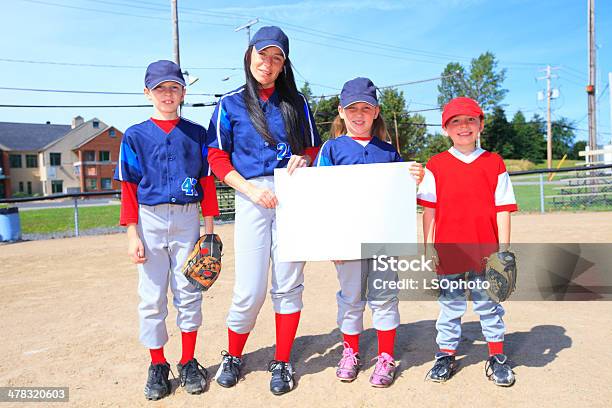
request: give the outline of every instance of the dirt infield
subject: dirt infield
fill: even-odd
[[[213,383],[201,396],[190,396],[173,380],[174,394],[156,403],[144,400],[143,391],[149,354],[138,342],[136,270],[126,257],[126,237],[122,234],[113,235],[27,242],[0,246],[0,308],[2,339],[0,366],[0,386],[69,386],[71,406],[183,406],[232,407],[253,406],[330,407],[469,406],[612,407],[610,348],[606,343],[612,336],[612,302],[507,302],[507,353],[516,365],[517,383],[510,389],[499,389],[484,378],[486,347],[476,315],[469,310],[464,321],[464,340],[459,350],[461,369],[450,382],[439,384],[424,381],[435,351],[435,321],[439,309],[435,302],[400,302],[401,324],[398,330],[397,359],[401,361],[399,378],[390,389],[374,389],[367,384],[376,350],[375,332],[370,328],[363,334],[361,355],[368,364],[354,383],[346,384],[335,381],[334,368],[341,351],[340,337],[335,320],[335,296],[338,286],[332,264],[328,262],[307,263],[304,308],[293,355],[297,373],[297,387],[293,392],[277,398],[268,391],[269,375],[265,370],[268,362],[273,356],[274,319],[270,301],[266,301],[245,351],[246,370],[243,381],[230,390]],[[513,242],[612,242],[612,213],[560,213],[541,215],[518,215],[513,217]],[[230,302],[233,283],[233,225],[224,225],[216,228],[226,243],[223,275],[210,293],[205,294],[203,326],[199,332],[196,356],[211,374],[217,370],[221,350],[226,348],[225,318]],[[175,325],[176,312],[171,307],[168,321],[170,340],[166,347],[168,360],[174,365],[180,357],[180,334]],[[371,318],[366,311],[366,327],[371,327]]]

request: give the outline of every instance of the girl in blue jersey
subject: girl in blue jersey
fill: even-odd
[[[243,364],[242,355],[245,343],[265,299],[270,261],[272,262],[271,297],[276,316],[276,353],[268,368],[272,375],[269,390],[278,396],[293,389],[293,369],[290,363],[290,354],[297,328],[302,307],[303,275],[304,262],[278,262],[275,208],[278,202],[274,192],[274,168],[287,168],[290,174],[298,167],[308,166],[316,155],[321,142],[306,100],[297,90],[289,57],[289,40],[279,27],[261,27],[253,37],[244,57],[246,84],[220,98],[212,117],[208,131],[209,162],[217,177],[236,190],[235,237],[235,283],[232,304],[227,318],[228,334],[228,351],[222,353],[223,359],[216,376],[217,382],[224,387],[234,386],[239,379]]]
[[[316,166],[348,165],[359,164],[396,162],[403,160],[393,145],[386,141],[386,127],[381,115],[374,84],[368,78],[356,78],[345,83],[340,96],[339,114],[332,127],[332,139],[328,140],[322,147],[316,160]],[[336,372],[337,378],[344,382],[350,382],[356,379],[361,365],[359,354],[359,335],[363,330],[363,314],[366,302],[361,299],[362,264],[368,265],[368,260],[353,260],[351,261],[334,261],[341,290],[337,293],[338,313],[338,324],[344,340],[344,350]],[[395,296],[387,300],[369,300],[368,304],[373,314],[373,325],[377,331],[378,343],[378,358],[369,382],[375,387],[389,387],[394,380],[396,365],[393,357],[396,329],[399,324],[398,300]],[[419,183],[422,179],[424,172],[421,164],[413,163],[410,167],[410,171]]]

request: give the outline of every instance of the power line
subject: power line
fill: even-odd
[[[279,24],[284,27],[288,27],[292,30],[328,40],[333,39],[342,41],[344,43],[348,42],[357,45],[369,44],[373,47],[386,49],[386,51],[398,52],[405,54],[439,59],[440,60],[457,59],[469,61],[473,58],[448,54],[438,53],[424,50],[414,49],[396,45],[350,37],[345,35],[337,34],[272,19],[266,18],[261,20],[275,24]],[[196,14],[224,18],[238,18],[253,17],[244,14],[208,11],[195,8],[181,7],[181,13],[186,14]],[[94,9],[82,7],[70,6],[38,0],[21,0],[24,1],[97,12],[132,16],[165,20],[166,19],[156,17],[137,15],[128,13],[114,12],[107,10]],[[141,1],[134,2],[140,4],[147,5],[147,7],[109,1],[99,0],[95,2],[113,5],[129,7],[148,10],[161,11],[167,10],[161,4]],[[538,66],[543,63],[533,62],[507,61],[499,60],[505,64],[529,66]],[[330,44],[318,43],[310,41],[312,44],[324,46],[356,52],[364,52],[361,50],[351,49]],[[226,26],[234,26],[229,24],[195,21],[185,20],[180,21],[202,24]],[[413,59],[406,59],[412,61],[434,64],[438,64],[441,62]],[[377,53],[372,55],[383,56],[393,58],[398,58],[400,57]],[[306,42],[310,42],[306,40],[294,38],[291,40],[296,40]]]
[[[85,11],[90,11],[107,14],[134,17],[155,20],[159,20],[166,21],[167,18],[158,17],[141,15],[137,14],[120,12],[115,11],[98,9],[54,3],[46,1],[38,0],[20,0],[26,2],[47,5],[58,7],[78,10]],[[222,26],[226,26],[231,27],[231,24],[215,23],[206,21],[180,20],[183,22],[199,24]]]
[[[379,87],[376,88],[379,90],[393,88],[410,85],[428,82],[446,78],[452,77],[458,74],[457,72],[451,74],[425,79],[406,82],[390,85]],[[337,93],[335,94],[324,95],[318,96],[312,96],[311,99],[321,99],[338,96],[341,94]]]
[[[62,62],[54,61],[32,60],[2,58],[1,58],[0,59],[1,62],[21,63],[36,64],[43,64],[54,65],[69,66],[92,67],[103,68],[140,69],[144,69],[148,66],[132,65],[125,65],[103,64],[80,63]],[[243,68],[235,67],[187,67],[184,69],[199,70],[240,70]]]
[[[143,96],[143,92],[124,92],[102,91],[93,91],[71,90],[44,89],[29,88],[25,88],[3,87],[0,86],[0,90],[24,91],[39,92],[62,93],[85,94],[93,94],[116,95],[136,95]],[[190,96],[208,96],[219,97],[223,95],[218,93],[189,93]]]

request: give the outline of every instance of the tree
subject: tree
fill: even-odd
[[[516,137],[513,126],[507,121],[504,110],[500,107],[494,107],[492,114],[485,117],[485,128],[481,135],[481,146],[486,150],[497,152],[505,158],[512,158],[521,153],[515,150],[515,139]]]
[[[311,107],[318,131],[323,141],[330,139],[330,133],[331,123],[338,114],[339,96],[333,96],[329,98],[319,98],[317,102],[314,102],[317,99],[315,97],[311,103]]]
[[[443,77],[438,87],[439,94],[438,99],[438,104],[442,107],[452,99],[459,96],[467,96],[477,101],[485,112],[490,112],[494,107],[498,107],[509,90],[502,88],[502,84],[506,76],[506,69],[504,68],[498,71],[495,56],[491,52],[487,52],[472,60],[469,72],[460,64],[456,62],[452,62],[447,65],[442,74]]]
[[[452,145],[450,138],[444,135],[436,133],[432,135],[427,135],[425,139],[425,146],[417,157],[418,162],[426,163],[433,155],[440,153],[449,149]]]
[[[546,142],[543,132],[543,124],[541,119],[536,113],[530,122],[527,122],[523,113],[519,110],[514,116],[512,120],[512,127],[514,131],[514,141],[515,145],[513,157],[506,157],[516,159],[525,159],[535,163],[541,162],[545,158]]]
[[[586,149],[587,143],[586,141],[578,141],[573,144],[573,145],[568,156],[569,159],[577,160],[584,159],[583,157],[579,156],[579,152],[583,151]]]
[[[311,99],[313,95],[310,87],[309,82],[306,81],[301,88],[300,91],[305,97],[307,101],[311,102]]]
[[[410,159],[419,154],[420,150],[424,147],[426,134],[425,119],[422,115],[411,115],[407,112],[405,99],[402,91],[390,88],[386,88],[381,93],[379,100],[381,109],[381,113],[386,123],[390,141],[395,146],[399,145],[399,152],[404,159]],[[397,136],[395,129],[396,122],[397,124]]]
[[[552,152],[553,158],[562,158],[564,154],[569,154],[574,143],[575,135],[573,128],[573,124],[568,118],[562,118],[552,123]]]

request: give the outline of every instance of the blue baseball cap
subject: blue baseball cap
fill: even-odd
[[[340,105],[345,108],[352,104],[359,102],[364,102],[373,106],[377,106],[379,105],[377,97],[376,88],[372,81],[368,78],[358,77],[345,83],[340,94]]]
[[[275,46],[281,50],[285,59],[288,57],[289,51],[289,40],[285,33],[277,26],[266,26],[259,29],[252,38],[249,45],[254,46],[258,52],[271,46]]]
[[[166,60],[160,60],[150,64],[147,68],[145,76],[145,86],[149,89],[153,89],[163,82],[169,81],[176,82],[185,88],[186,84],[181,69],[176,63]]]

